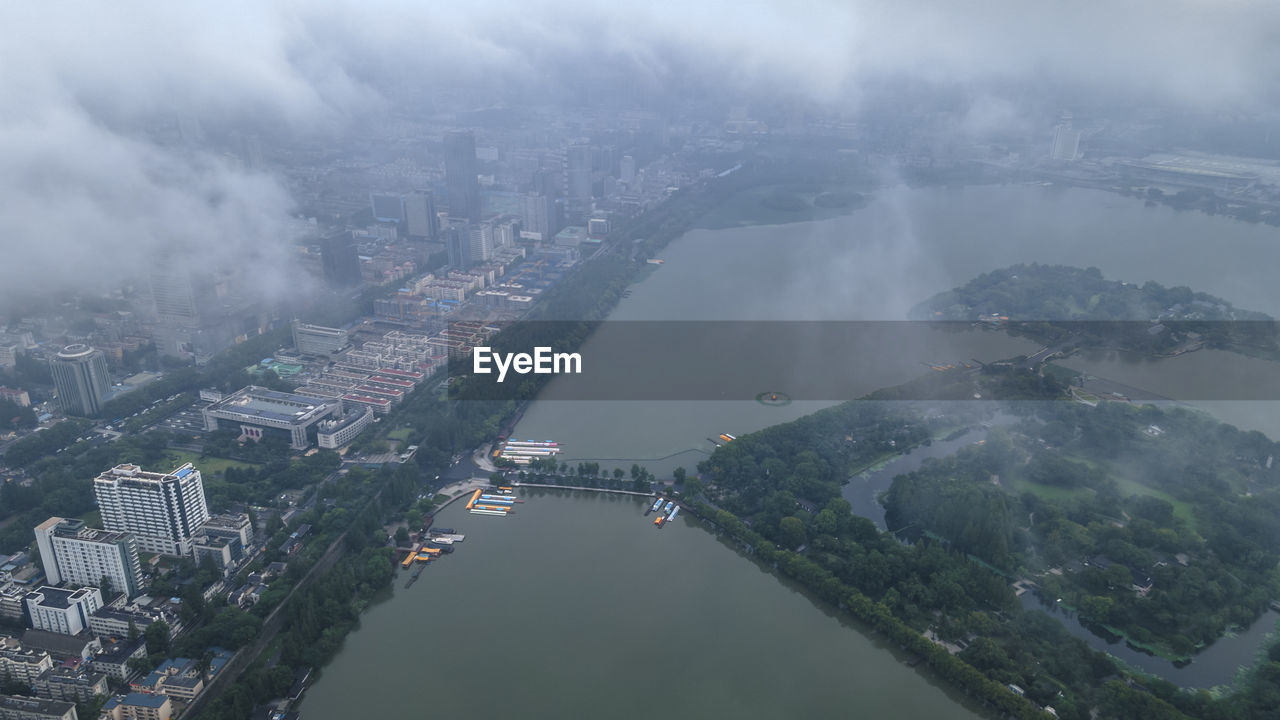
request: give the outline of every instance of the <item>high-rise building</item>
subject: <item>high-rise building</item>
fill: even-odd
[[[445,170],[450,217],[477,223],[481,218],[481,202],[479,192],[478,175],[474,133],[470,131],[448,131],[444,135]]]
[[[397,223],[405,220],[406,215],[405,198],[398,194],[370,193],[370,199],[372,214],[376,221]]]
[[[296,319],[292,323],[292,332],[295,348],[301,355],[324,356],[332,356],[350,344],[349,335],[346,330],[339,328],[332,328],[304,323]]]
[[[1079,130],[1072,130],[1072,116],[1067,113],[1062,116],[1061,122],[1055,127],[1055,132],[1050,154],[1051,159],[1070,162],[1076,160],[1079,156],[1079,145],[1081,134]]]
[[[581,143],[569,146],[566,155],[566,183],[568,199],[580,206],[590,205],[592,197],[592,149],[590,145]]]
[[[420,239],[437,240],[439,235],[437,212],[435,207],[434,196],[430,191],[420,191],[409,194],[405,199],[407,234],[411,237]]]
[[[630,186],[634,184],[636,173],[636,162],[634,157],[630,155],[624,155],[620,161],[620,165],[619,180],[625,185]]]
[[[500,222],[495,222],[493,233],[495,249],[512,247],[516,245],[516,239],[520,236],[521,228],[521,224],[519,220],[507,218]]]
[[[536,234],[536,239],[543,240],[548,240],[555,234],[552,226],[554,214],[552,201],[547,195],[536,193],[530,193],[523,198],[523,231]]]
[[[466,269],[470,267],[470,235],[468,226],[464,224],[450,224],[444,231],[449,266],[458,269]]]
[[[360,263],[354,240],[350,232],[344,231],[329,236],[321,240],[321,258],[325,279],[334,285],[343,286],[358,285],[361,281]]]
[[[104,353],[84,344],[73,344],[66,347],[50,360],[51,372],[57,392],[60,407],[67,413],[88,416],[96,415],[100,411],[106,394],[110,387],[110,379]]]
[[[88,628],[90,615],[103,606],[102,595],[97,587],[84,587],[73,591],[47,586],[43,586],[25,595],[24,599],[31,622],[31,626],[35,629],[67,635],[76,635]]]
[[[52,517],[35,527],[35,538],[49,584],[57,585],[65,582],[75,586],[89,586],[102,587],[104,576],[109,581],[111,590],[121,592],[130,598],[139,594],[143,584],[136,540],[132,534],[88,528],[82,520]]]
[[[94,481],[94,491],[104,527],[109,530],[132,533],[142,551],[175,556],[191,555],[191,539],[195,531],[209,516],[200,472],[188,462],[170,473],[147,472],[133,464],[122,464],[100,474]]]
[[[494,241],[493,225],[489,223],[478,223],[469,226],[468,231],[469,261],[473,265],[489,261],[493,257]]]

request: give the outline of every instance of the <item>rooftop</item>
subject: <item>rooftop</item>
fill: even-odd
[[[332,404],[317,401],[314,397],[281,392],[255,386],[249,386],[209,406],[206,411],[214,415],[221,413],[259,418],[281,422],[297,422],[307,419],[318,410],[327,410]]]

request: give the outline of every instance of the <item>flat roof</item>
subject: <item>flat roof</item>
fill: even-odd
[[[249,386],[209,406],[206,411],[212,414],[224,414],[289,423],[304,420],[319,410],[332,407],[332,403],[325,403],[314,397],[276,391],[254,386]]]

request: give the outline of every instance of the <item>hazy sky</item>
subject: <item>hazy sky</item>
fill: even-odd
[[[443,83],[541,90],[544,98],[586,76],[615,75],[643,93],[703,85],[777,101],[792,98],[857,110],[866,79],[901,78],[972,88],[972,100],[959,131],[1023,123],[1017,97],[1001,96],[1002,86],[1095,88],[1115,98],[1143,98],[1193,110],[1256,112],[1274,107],[1280,49],[1280,3],[1221,0],[1163,0],[1159,2],[982,0],[637,3],[548,1],[443,3],[326,1],[314,2],[0,3],[0,194],[5,203],[0,215],[0,302],[8,292],[75,288],[103,276],[128,276],[163,250],[175,248],[194,257],[196,267],[253,255],[267,268],[283,262],[289,251],[286,221],[292,202],[276,178],[248,173],[210,154],[156,142],[143,128],[193,116],[209,127],[262,126],[289,133],[341,128],[357,113],[377,112],[397,102],[388,88],[409,81],[429,91]]]

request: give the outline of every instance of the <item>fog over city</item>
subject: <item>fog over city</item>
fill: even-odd
[[[231,0],[12,1],[0,4],[0,712],[3,720],[346,720],[369,717],[678,719],[856,717],[1052,720],[1277,720],[1280,697],[1280,6],[1277,0]]]
[[[155,130],[194,118],[205,134],[223,139],[228,130],[260,131],[273,140],[311,133],[336,138],[368,116],[399,106],[404,88],[459,105],[434,104],[435,113],[467,108],[466,103],[608,102],[618,106],[660,104],[709,91],[728,100],[869,111],[880,93],[921,83],[960,104],[955,133],[1026,132],[1083,89],[1117,102],[1148,101],[1199,110],[1254,111],[1273,108],[1280,8],[1268,4],[1183,1],[1168,3],[1067,3],[1033,8],[1019,2],[930,2],[702,3],[623,8],[611,3],[296,3],[6,5],[0,12],[9,36],[0,47],[0,61],[10,70],[0,82],[0,188],[7,199],[0,230],[7,239],[0,283],[4,295],[112,286],[164,252],[177,253],[203,269],[252,258],[268,289],[272,270],[288,263],[292,198],[268,170],[245,171],[201,142],[184,143]]]

